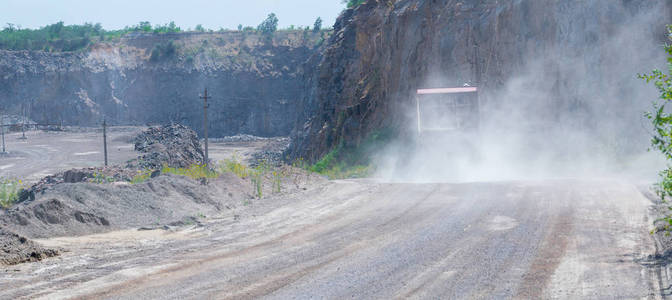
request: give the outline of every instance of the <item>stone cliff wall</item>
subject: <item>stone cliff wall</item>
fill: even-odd
[[[536,124],[553,122],[585,127],[598,132],[609,123],[596,121],[594,117],[605,112],[615,119],[628,118],[621,134],[636,126],[625,113],[633,114],[633,104],[638,108],[648,105],[653,98],[642,98],[634,87],[637,72],[646,72],[656,66],[662,66],[660,43],[664,37],[663,24],[672,22],[672,9],[668,1],[621,0],[569,1],[545,0],[484,0],[468,1],[446,0],[370,0],[359,7],[345,11],[336,22],[334,32],[320,58],[320,62],[305,101],[315,113],[307,117],[293,133],[294,142],[290,150],[291,157],[315,161],[337,145],[358,145],[369,133],[381,128],[394,127],[403,135],[415,121],[413,111],[415,89],[419,88],[459,86],[468,83],[480,85],[484,113],[504,111]],[[515,105],[517,110],[506,111]],[[634,119],[642,118],[638,112]]]
[[[304,84],[302,64],[316,51],[322,35],[327,36],[327,32],[317,33],[297,31],[293,32],[277,32],[272,41],[256,34],[243,32],[156,34],[130,34],[118,41],[98,43],[86,51],[74,53],[55,53],[20,51],[0,51],[0,108],[10,113],[20,113],[22,105],[27,108],[30,118],[40,123],[59,123],[88,126],[100,124],[104,116],[112,124],[134,124],[180,122],[200,131],[202,122],[202,101],[198,97],[206,86],[211,94],[209,117],[212,137],[242,133],[264,136],[287,135],[295,125],[298,114],[303,111],[301,102]],[[169,44],[175,45],[174,52],[152,58],[152,50]]]

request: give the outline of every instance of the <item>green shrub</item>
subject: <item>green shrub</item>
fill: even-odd
[[[343,3],[347,3],[347,8],[353,8],[358,6],[366,2],[366,0],[343,0]]]
[[[114,182],[116,178],[107,176],[101,173],[94,172],[93,175],[93,179],[92,177],[91,182],[99,184],[108,183]]]
[[[236,154],[230,159],[224,160],[222,164],[220,164],[219,169],[221,173],[230,172],[241,178],[246,178],[250,175],[251,171],[247,166],[241,163]]]
[[[672,115],[669,111],[669,106],[672,102],[672,45],[667,44],[664,48],[668,55],[668,68],[667,73],[657,69],[652,71],[652,73],[647,75],[640,74],[639,77],[649,83],[653,83],[660,93],[659,99],[653,103],[653,110],[645,115],[652,122],[654,132],[651,142],[652,146],[664,155],[668,162],[672,162]],[[658,195],[665,201],[668,197],[672,196],[672,165],[668,164],[667,168],[659,173],[661,180],[656,186]],[[663,218],[655,221],[665,223],[663,228],[669,234],[672,224],[672,215],[668,215]],[[668,31],[670,39],[672,40],[672,25],[668,25]]]
[[[136,175],[131,179],[131,184],[137,184],[142,183],[150,179],[151,178],[152,170],[146,170],[142,171],[138,171]]]
[[[347,147],[342,144],[340,144],[329,152],[324,157],[308,168],[310,171],[324,175],[331,179],[354,178],[359,178],[368,176],[376,169],[371,160],[373,154],[391,141],[395,134],[395,131],[389,128],[384,128],[372,132],[359,145]]]
[[[10,207],[19,200],[19,194],[23,187],[23,183],[21,180],[12,178],[0,178],[0,206],[4,208],[8,208]]]
[[[177,51],[177,47],[172,40],[167,42],[155,45],[151,52],[150,57],[150,61],[157,62],[162,60],[166,60],[174,57]]]

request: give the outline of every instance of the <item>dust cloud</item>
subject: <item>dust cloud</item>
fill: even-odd
[[[480,125],[477,133],[451,132],[412,134],[412,143],[406,139],[393,142],[384,150],[376,155],[377,172],[374,176],[385,180],[419,182],[459,182],[548,179],[557,178],[623,178],[652,181],[666,163],[655,151],[648,151],[651,132],[644,114],[657,97],[655,88],[637,78],[637,74],[666,66],[662,45],[665,40],[663,24],[670,18],[661,6],[639,12],[597,37],[591,37],[586,31],[566,38],[545,50],[530,55],[498,86],[485,84],[480,91]],[[414,106],[407,113],[409,121],[407,132],[418,132]],[[462,86],[457,82],[442,78],[430,78],[431,82],[443,81],[448,86]],[[423,123],[443,124],[445,120],[422,119]]]

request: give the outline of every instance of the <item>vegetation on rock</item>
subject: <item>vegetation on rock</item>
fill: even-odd
[[[365,140],[358,145],[352,146],[347,146],[342,143],[333,149],[314,164],[308,168],[309,170],[326,176],[332,179],[357,178],[369,176],[375,169],[371,155],[376,151],[388,144],[392,139],[395,131],[389,128],[385,128],[371,132]]]

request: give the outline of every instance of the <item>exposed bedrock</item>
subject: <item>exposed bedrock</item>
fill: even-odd
[[[529,129],[556,123],[552,128],[576,127],[586,132],[617,132],[622,137],[640,136],[646,139],[646,134],[641,134],[641,113],[655,97],[650,88],[637,79],[635,74],[666,66],[661,45],[665,37],[664,23],[672,23],[672,13],[670,1],[620,0],[571,1],[539,0],[498,1],[494,0],[461,1],[451,0],[370,0],[355,9],[346,10],[335,23],[334,31],[319,59],[319,67],[309,82],[305,100],[309,113],[293,134],[294,142],[290,150],[291,157],[314,161],[339,144],[357,145],[371,132],[386,127],[394,127],[404,134],[413,129],[414,120],[415,90],[419,88],[461,86],[466,82],[480,87],[484,122],[497,122],[503,126],[525,120]]]
[[[51,53],[40,51],[0,51],[0,108],[16,114],[26,107],[31,118],[39,123],[59,123],[88,126],[100,124],[104,116],[112,124],[137,124],[179,122],[198,130],[202,127],[203,103],[199,96],[206,86],[211,97],[209,111],[211,137],[242,133],[263,136],[288,135],[295,124],[301,105],[304,78],[302,65],[316,50],[322,35],[327,36],[328,32],[295,32],[277,32],[272,40],[256,34],[240,32],[160,34],[130,34],[118,41],[98,43],[85,51],[65,53]],[[165,49],[153,58],[152,51],[157,48]],[[167,43],[172,43],[174,51],[165,51]]]

